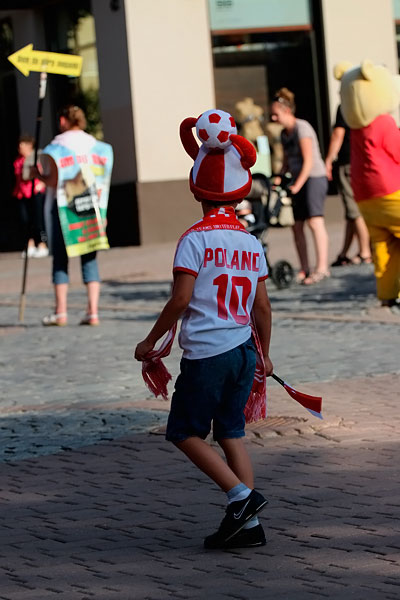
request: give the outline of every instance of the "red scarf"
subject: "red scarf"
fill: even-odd
[[[210,211],[204,216],[202,220],[196,223],[185,232],[181,237],[178,243],[188,234],[193,231],[206,231],[222,229],[236,230],[241,231],[249,235],[250,235],[237,219],[234,208],[230,207],[225,207],[221,208],[216,208]]]
[[[152,350],[142,364],[142,373],[144,381],[148,388],[156,397],[160,395],[167,401],[168,397],[167,384],[172,378],[161,359],[169,355],[171,350],[177,327],[176,322],[168,333],[158,350]],[[246,424],[266,418],[266,382],[264,361],[261,347],[257,332],[252,320],[251,322],[252,334],[254,343],[256,347],[256,368],[252,388],[244,411]],[[180,240],[192,231],[207,231],[217,229],[226,229],[242,231],[249,235],[245,228],[238,222],[233,207],[217,209],[217,208],[208,213],[202,220],[195,224],[181,236]]]

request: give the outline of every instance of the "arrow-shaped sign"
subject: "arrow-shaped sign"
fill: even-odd
[[[82,67],[82,56],[33,50],[33,44],[29,44],[8,57],[9,61],[27,77],[31,71],[45,72],[49,73],[67,75],[74,77],[79,77]]]

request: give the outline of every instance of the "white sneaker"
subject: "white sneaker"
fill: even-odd
[[[37,248],[36,247],[35,252],[32,256],[35,258],[47,257],[49,255],[49,251],[48,248],[44,247],[45,248]]]
[[[29,246],[31,247],[28,247],[28,257],[31,258],[35,256],[37,248],[33,246]],[[24,259],[26,256],[26,250],[23,250],[20,257]]]

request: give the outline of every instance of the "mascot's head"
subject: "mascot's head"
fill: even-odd
[[[340,93],[341,97],[341,109],[345,120],[351,128],[358,129],[367,126],[377,117],[383,114],[393,112],[400,103],[400,75],[393,76],[384,65],[376,65],[366,58],[359,67],[354,67],[348,62],[343,62],[336,65],[334,71],[335,78],[341,81]]]

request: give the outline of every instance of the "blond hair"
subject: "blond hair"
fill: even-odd
[[[295,96],[293,92],[291,92],[287,87],[280,88],[275,94],[273,102],[278,102],[287,107],[294,113],[296,108],[295,102],[294,100]]]

